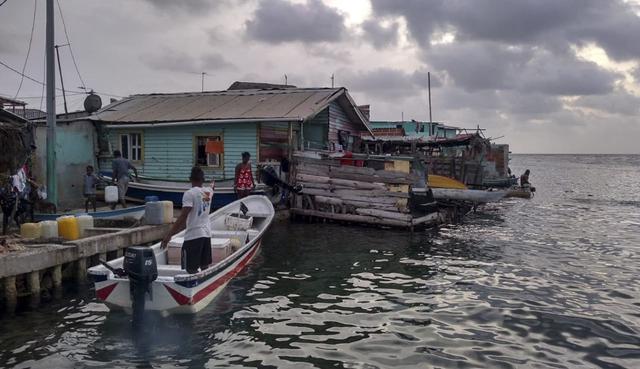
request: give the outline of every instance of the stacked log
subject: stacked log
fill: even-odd
[[[386,169],[375,169],[371,167],[360,167],[340,164],[339,160],[309,158],[295,155],[293,163],[292,173],[297,184],[303,186],[302,192],[294,197],[291,211],[295,214],[341,221],[399,227],[411,227],[423,223],[431,223],[438,220],[437,213],[429,217],[414,218],[411,214],[408,202],[410,197],[409,188],[415,179],[411,173],[407,162],[401,163],[390,159],[377,167]]]

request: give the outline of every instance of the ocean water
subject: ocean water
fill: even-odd
[[[529,168],[536,195],[532,200],[510,199],[469,214],[462,223],[417,233],[322,224],[283,223],[273,226],[256,261],[205,310],[196,316],[151,319],[142,331],[131,331],[128,315],[110,312],[87,291],[71,292],[51,306],[0,319],[0,368],[240,368],[244,367],[303,368],[640,368],[640,156],[560,155],[515,155],[511,164],[515,174]]]

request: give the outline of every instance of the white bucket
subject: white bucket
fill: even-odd
[[[80,237],[83,238],[87,236],[86,233],[86,229],[89,228],[93,228],[94,226],[94,220],[93,216],[89,215],[81,215],[77,217],[77,218],[79,229]]]
[[[118,202],[118,187],[116,186],[106,186],[105,189],[105,202],[110,203],[114,203]]]

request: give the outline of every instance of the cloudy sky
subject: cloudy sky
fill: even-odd
[[[78,68],[86,86],[99,92],[104,100],[139,93],[201,90],[201,72],[206,72],[205,90],[223,90],[235,80],[283,83],[285,73],[290,84],[305,87],[329,87],[333,73],[337,85],[346,86],[358,104],[371,104],[372,120],[428,119],[427,72],[431,72],[433,119],[469,129],[478,125],[488,129],[486,134],[511,145],[513,153],[640,153],[640,6],[636,1],[612,0],[168,0],[59,0]],[[24,73],[38,80],[44,80],[44,0],[9,0],[0,7],[0,61],[21,71],[28,48],[35,2],[37,6],[33,43]],[[0,65],[0,95],[21,98],[37,109],[41,106],[42,86],[25,79],[20,87],[20,76]],[[71,90],[69,101],[72,109],[80,108],[83,98],[78,87],[83,84],[75,70],[68,46],[60,49],[66,89]],[[59,13],[57,15],[56,44],[67,44]]]

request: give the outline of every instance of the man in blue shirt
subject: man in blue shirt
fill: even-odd
[[[136,179],[138,178],[138,173],[136,167],[131,164],[127,159],[123,158],[119,150],[115,150],[113,153],[114,157],[112,164],[113,180],[115,181],[118,188],[118,200],[124,209],[127,207],[125,197],[128,188],[129,180],[129,169],[132,169],[134,171]],[[117,204],[113,204],[111,209],[115,209]]]

